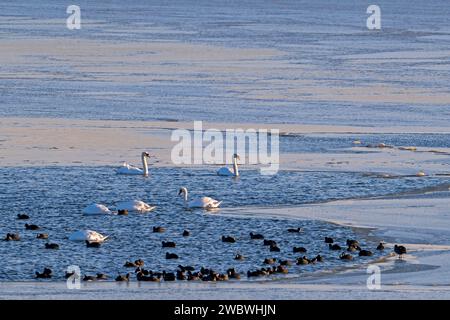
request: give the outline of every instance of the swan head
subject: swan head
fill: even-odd
[[[240,156],[236,153],[234,154],[233,155],[233,159],[237,159],[240,160]]]
[[[150,158],[150,154],[147,152],[142,152],[141,156],[142,154],[142,157]]]
[[[187,192],[187,188],[183,187],[181,188],[180,189],[178,193],[178,195],[186,194]]]

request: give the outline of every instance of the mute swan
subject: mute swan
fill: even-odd
[[[142,152],[141,156],[142,160],[143,169],[133,166],[125,162],[123,163],[122,167],[118,168],[117,172],[118,174],[135,175],[141,175],[148,176],[148,168],[147,159],[151,156],[146,152]]]
[[[152,206],[142,201],[136,200],[132,200],[130,201],[120,202],[117,206],[117,210],[127,210],[131,212],[140,212],[138,213],[148,212],[156,208],[155,206]]]
[[[80,230],[73,233],[69,236],[69,240],[74,241],[82,241],[97,242],[101,242],[105,241],[108,237],[109,236],[104,236],[101,234],[95,231],[89,230]]]
[[[94,203],[84,208],[83,213],[85,215],[94,215],[111,214],[111,211],[105,206],[101,204],[98,204]]]
[[[209,209],[218,208],[222,201],[218,201],[209,197],[203,197],[188,201],[188,192],[187,188],[184,187],[180,189],[179,194],[179,195],[183,194],[184,198],[184,201],[187,208],[202,208]]]
[[[240,161],[240,158],[238,154],[233,154],[233,172],[230,168],[226,167],[223,167],[218,170],[217,173],[220,176],[239,176],[238,166],[237,162],[238,158]]]

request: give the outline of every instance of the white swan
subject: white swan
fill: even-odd
[[[233,172],[230,168],[226,167],[223,167],[218,170],[217,173],[220,176],[239,176],[238,166],[237,162],[238,158],[240,161],[240,158],[238,154],[233,154]]]
[[[94,215],[111,214],[112,212],[106,206],[101,204],[94,203],[84,208],[83,213],[85,215]]]
[[[84,241],[97,242],[101,242],[105,241],[108,237],[101,234],[95,231],[89,230],[80,230],[75,232],[74,232],[69,236],[69,240],[74,241]]]
[[[156,208],[156,206],[152,206],[142,201],[138,200],[130,200],[132,201],[127,201],[121,202],[117,204],[117,210],[127,210],[131,212],[138,212],[142,213],[144,212],[148,212]]]
[[[142,152],[141,156],[142,160],[143,169],[133,166],[125,162],[123,163],[122,167],[118,168],[117,171],[118,174],[135,175],[141,175],[148,176],[148,168],[147,159],[151,156],[146,152]]]
[[[218,208],[222,202],[209,197],[204,197],[193,199],[195,200],[188,201],[188,192],[187,188],[183,187],[182,187],[179,192],[178,194],[184,196],[184,200],[186,208],[200,208],[211,209]]]

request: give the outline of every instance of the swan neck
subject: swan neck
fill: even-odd
[[[143,173],[145,177],[146,176],[148,175],[148,168],[147,159],[144,154],[143,156],[142,154]]]
[[[233,161],[233,166],[234,174],[235,176],[239,176],[238,164],[237,163],[237,158],[234,158]]]
[[[183,194],[184,192],[184,200],[186,204],[188,200],[188,192],[185,188]]]

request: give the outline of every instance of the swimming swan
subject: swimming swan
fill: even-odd
[[[127,201],[121,202],[117,204],[117,210],[126,210],[130,212],[133,212],[131,211],[142,213],[151,211],[157,207],[153,206],[152,206],[142,201],[136,200],[130,200],[132,201]]]
[[[111,214],[111,211],[105,206],[101,204],[94,203],[84,208],[83,213],[85,215],[94,215]]]
[[[125,162],[123,163],[122,167],[118,168],[117,171],[118,174],[133,175],[141,175],[148,176],[148,168],[147,159],[151,156],[146,152],[142,152],[141,156],[142,160],[143,169],[133,166]]]
[[[69,240],[74,241],[82,241],[97,242],[101,242],[105,241],[108,237],[109,236],[104,236],[101,234],[95,231],[89,230],[80,230],[75,232],[74,232],[69,236]]]
[[[222,176],[239,176],[239,174],[237,160],[240,160],[240,158],[238,154],[233,154],[233,172],[230,168],[226,167],[224,167],[220,168],[217,172],[217,175]]]
[[[218,208],[220,205],[222,201],[218,201],[209,197],[204,197],[193,199],[195,200],[188,201],[188,192],[187,188],[183,187],[179,190],[179,195],[183,194],[184,198],[185,206],[188,208],[202,208],[209,209]]]

